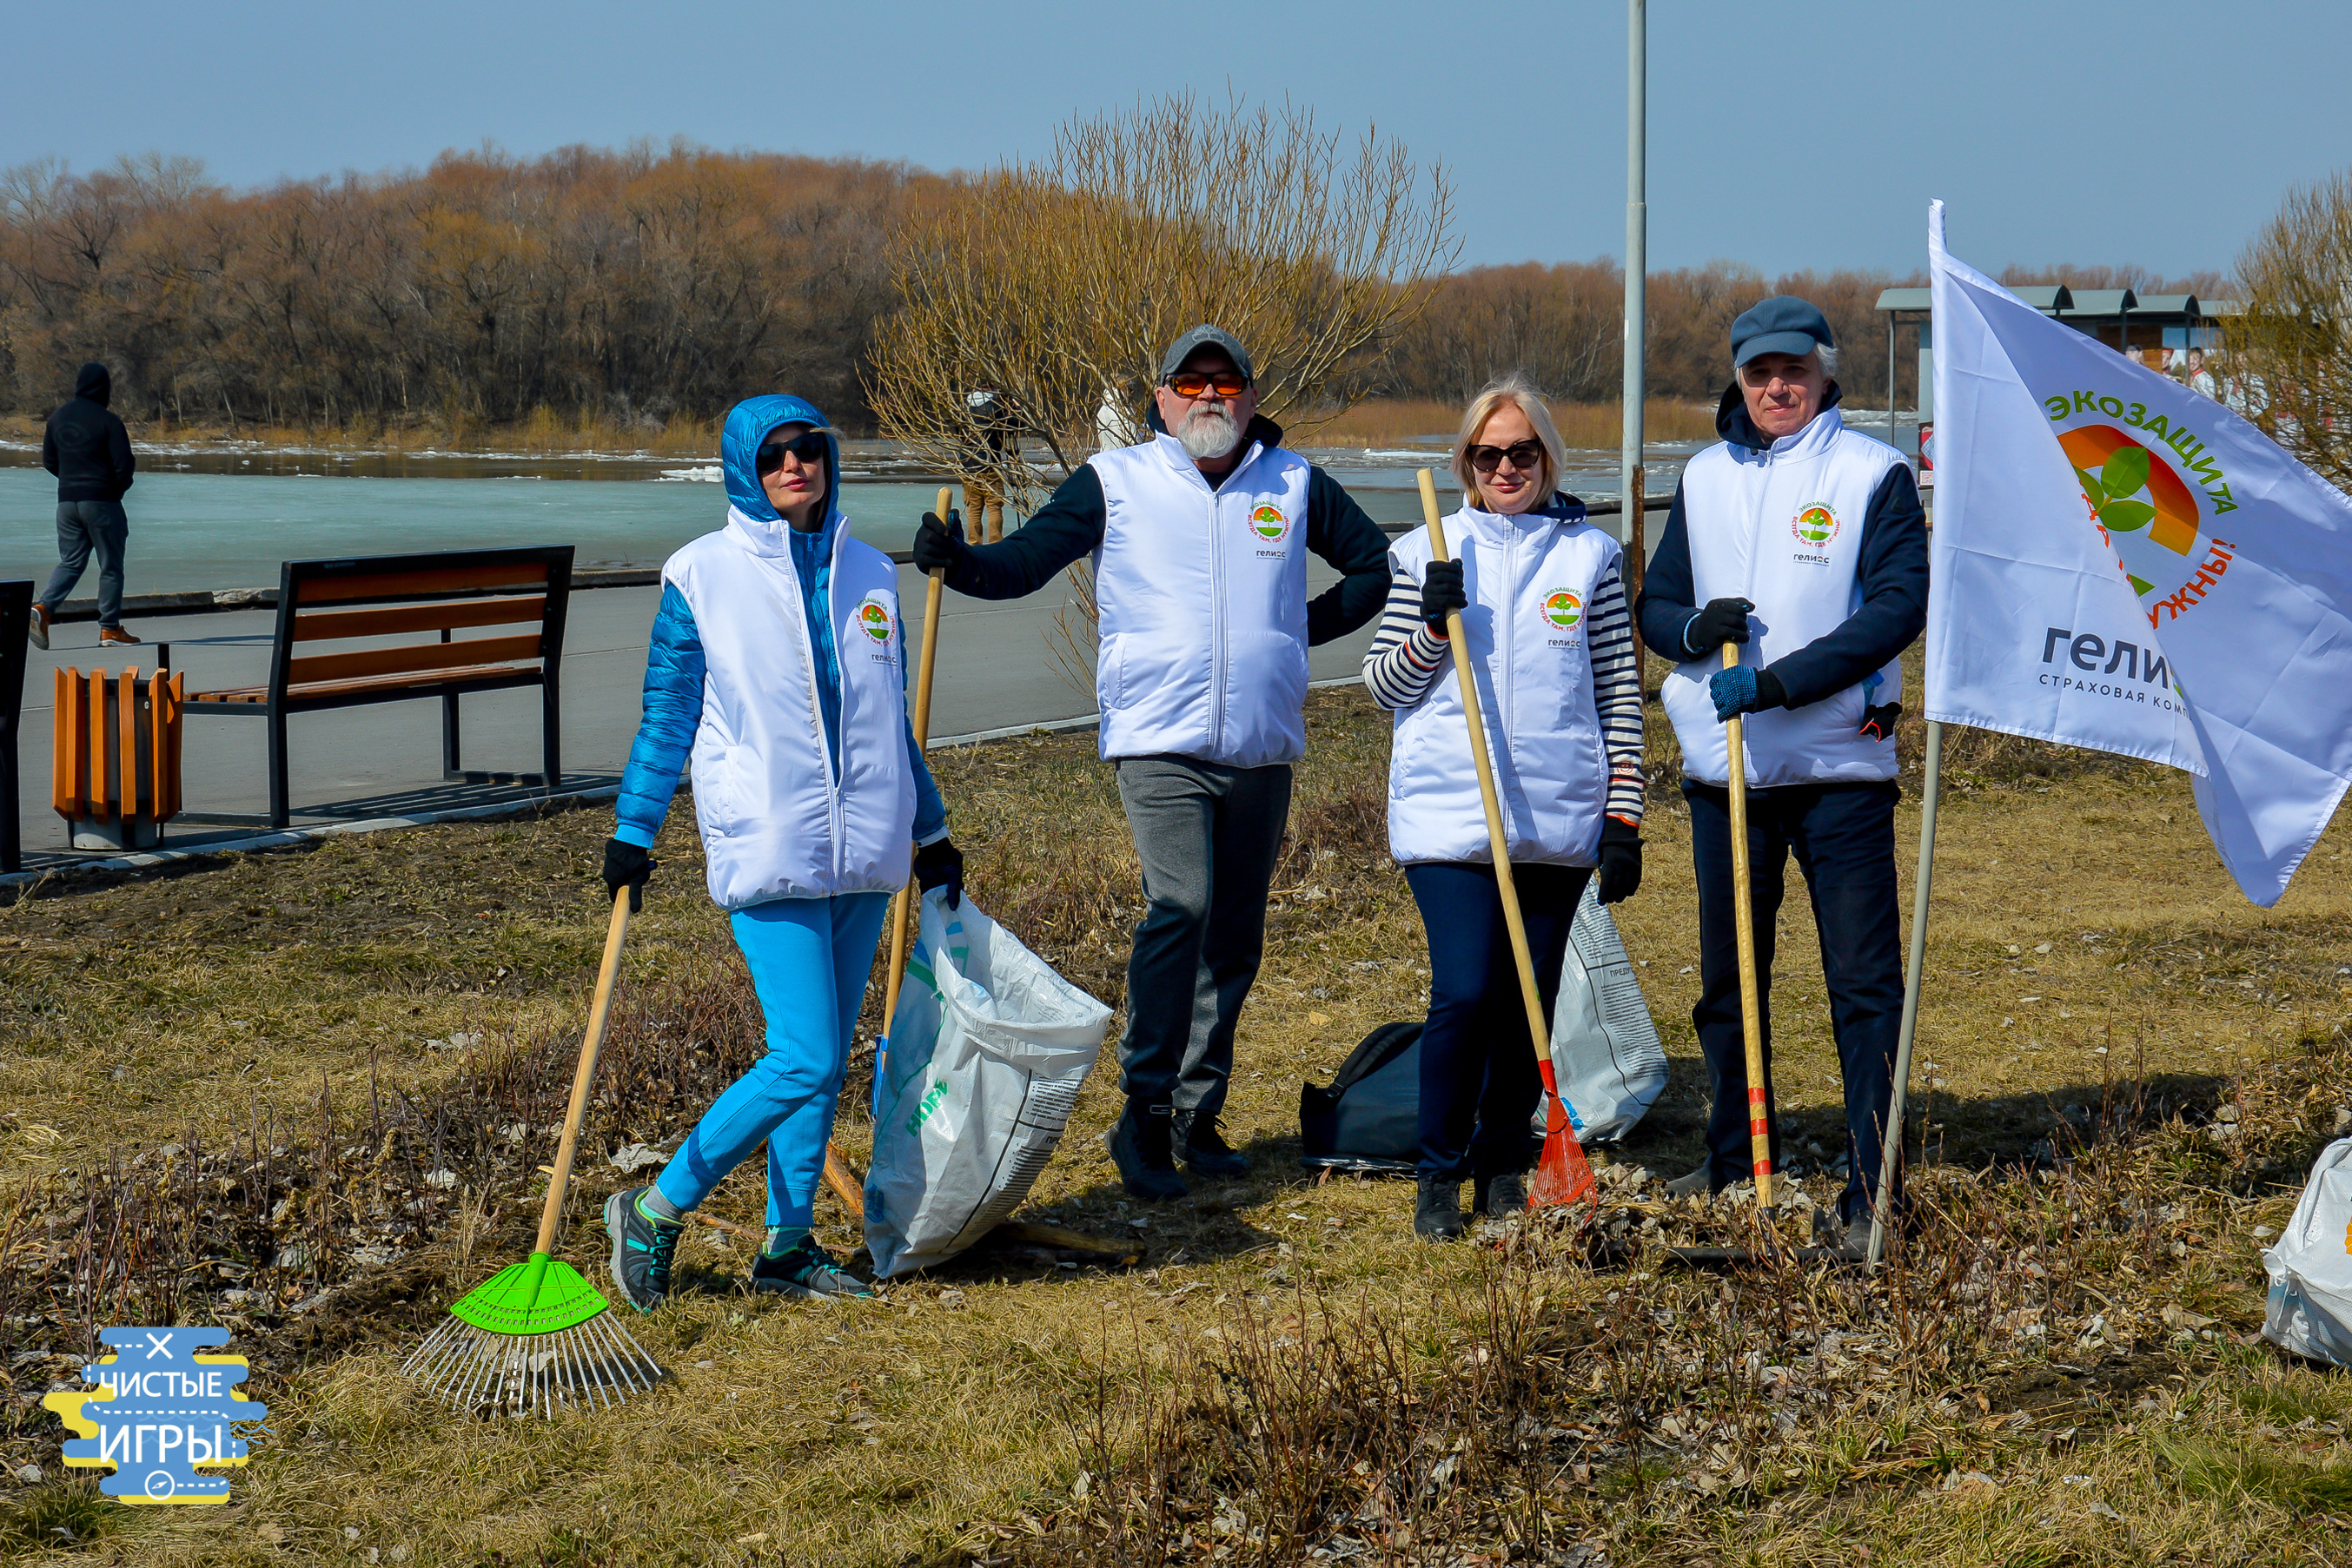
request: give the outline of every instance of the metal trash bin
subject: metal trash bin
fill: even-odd
[[[53,806],[67,822],[70,846],[78,850],[129,850],[151,848],[161,841],[163,824],[181,810],[182,723],[185,673],[155,672],[143,680],[135,665],[111,676],[103,669],[84,674],[72,666],[56,670],[53,736]]]

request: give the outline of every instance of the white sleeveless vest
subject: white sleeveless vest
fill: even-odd
[[[911,862],[915,787],[908,759],[897,569],[884,554],[850,538],[845,518],[835,533],[828,602],[841,675],[840,758],[834,766],[819,706],[815,655],[784,523],[758,523],[730,507],[729,526],[689,542],[665,563],[664,581],[677,587],[692,611],[706,659],[703,710],[692,753],[694,796],[712,899],[729,911],[768,901],[895,890],[905,883]]]
[[[1462,559],[1468,602],[1463,619],[1512,862],[1590,866],[1595,864],[1610,778],[1593,690],[1587,625],[1596,588],[1622,550],[1615,539],[1589,523],[1496,514],[1465,508],[1445,520],[1449,549]],[[1389,813],[1392,853],[1399,862],[1491,862],[1492,855],[1459,687],[1450,662],[1419,703],[1394,714]],[[1391,567],[1420,580],[1433,553],[1424,527],[1400,538],[1391,551]]]
[[[1827,634],[1849,618],[1860,604],[1859,571],[1864,517],[1885,475],[1906,460],[1892,446],[1846,429],[1833,407],[1763,453],[1725,442],[1694,456],[1683,475],[1684,508],[1696,604],[1738,596],[1755,603],[1741,663],[1759,668]],[[1751,786],[1894,779],[1898,770],[1895,740],[1868,741],[1857,730],[1866,704],[1895,701],[1902,692],[1899,659],[1885,665],[1874,695],[1859,684],[1807,706],[1747,714],[1743,723],[1746,778]],[[1681,743],[1685,775],[1703,783],[1728,785],[1727,742],[1707,689],[1721,664],[1719,648],[1677,666],[1664,682],[1664,706]]]
[[[1103,486],[1107,512],[1103,542],[1094,557],[1098,622],[1097,695],[1101,716],[1099,752],[1106,758],[1170,753],[1239,768],[1293,762],[1305,752],[1302,707],[1307,683],[1306,534],[1309,465],[1292,452],[1254,444],[1222,487],[1213,490],[1174,437],[1163,434],[1150,442],[1100,454],[1090,460]]]

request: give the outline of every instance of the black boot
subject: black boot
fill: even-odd
[[[1476,1179],[1474,1190],[1473,1212],[1477,1216],[1498,1218],[1507,1218],[1523,1213],[1528,1208],[1528,1197],[1523,1172],[1507,1172]]]
[[[1119,1172],[1129,1197],[1154,1203],[1184,1197],[1189,1190],[1176,1170],[1173,1155],[1172,1113],[1168,1106],[1148,1106],[1130,1099],[1122,1116],[1104,1136],[1104,1142]]]
[[[1230,1147],[1222,1137],[1215,1117],[1196,1112],[1178,1112],[1175,1115],[1175,1142],[1185,1166],[1196,1176],[1227,1177],[1246,1176],[1251,1168],[1246,1158]]]
[[[1413,1227],[1416,1234],[1426,1240],[1451,1241],[1462,1236],[1464,1224],[1460,1210],[1460,1182],[1455,1179],[1423,1175],[1419,1178]]]

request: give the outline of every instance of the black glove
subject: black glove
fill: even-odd
[[[1895,735],[1896,723],[1903,710],[1899,702],[1866,706],[1858,729],[1861,737],[1875,742],[1882,741]]]
[[[917,848],[913,862],[913,873],[919,888],[925,894],[943,887],[948,891],[944,902],[950,908],[960,907],[963,881],[964,857],[950,839],[943,838]]]
[[[646,849],[615,837],[608,840],[605,849],[603,872],[608,900],[616,899],[620,889],[625,886],[630,888],[630,907],[632,914],[642,913],[645,889],[651,873],[658,865]]]
[[[935,513],[926,512],[923,516],[912,546],[913,564],[926,574],[938,570],[952,571],[966,549],[960,514],[951,507],[944,525]]]
[[[1638,891],[1642,878],[1642,847],[1637,829],[1615,818],[1605,819],[1599,841],[1598,901],[1606,905],[1623,901]]]
[[[1694,659],[1718,652],[1725,642],[1744,644],[1751,639],[1747,616],[1756,607],[1745,598],[1723,598],[1711,601],[1687,623],[1684,633],[1686,653]]]
[[[1432,631],[1441,638],[1448,635],[1447,614],[1466,608],[1468,604],[1461,563],[1457,559],[1431,562],[1426,569],[1422,587],[1421,615]]]

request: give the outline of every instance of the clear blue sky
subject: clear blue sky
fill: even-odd
[[[1467,5],[1228,3],[782,5],[414,0],[401,5],[138,3],[95,7],[24,4],[7,8],[0,165],[56,154],[84,171],[128,152],[189,153],[230,184],[420,165],[442,150],[494,141],[514,153],[680,135],[713,145],[900,159],[936,169],[973,168],[1042,150],[1069,115],[1182,89],[1292,98],[1337,128],[1378,125],[1456,175],[1465,262],[1578,259],[1622,252],[1625,11],[1621,0]],[[1922,267],[1927,199],[1947,198],[1955,251],[1989,270],[2014,262],[2137,263],[2168,275],[2230,266],[2286,190],[2352,160],[2352,7],[2340,0],[1785,1],[1652,0],[1650,250],[1655,267],[1732,257],[1767,269]]]

